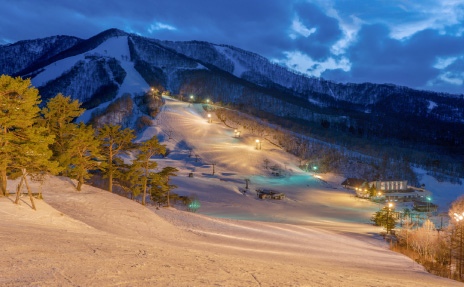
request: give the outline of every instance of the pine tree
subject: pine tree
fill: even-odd
[[[85,179],[89,178],[88,172],[90,170],[98,168],[101,162],[96,160],[101,158],[99,146],[101,144],[95,136],[95,132],[93,128],[82,123],[80,123],[73,132],[73,134],[69,142],[68,150],[65,151],[64,156],[68,159],[70,164],[68,167],[72,176],[76,177],[78,181],[77,190],[80,191]]]
[[[44,117],[44,124],[55,137],[55,141],[51,147],[53,151],[53,158],[59,161],[61,166],[64,168],[69,165],[69,157],[65,156],[66,151],[69,147],[70,140],[75,129],[76,125],[72,123],[73,120],[81,115],[85,110],[80,108],[81,104],[76,100],[72,101],[69,95],[67,98],[60,93],[49,100],[46,106],[41,110]]]
[[[120,164],[115,171],[115,184],[117,185],[127,192],[129,192],[131,196],[131,199],[133,199],[141,193],[142,187],[140,183],[140,178],[142,177],[143,173],[141,166],[136,161],[130,165],[124,164]]]
[[[104,169],[105,167],[105,173],[109,180],[108,187],[108,191],[112,193],[113,181],[113,177],[119,161],[116,161],[117,156],[123,154],[127,154],[127,152],[135,147],[132,141],[136,138],[133,130],[129,128],[122,130],[120,125],[112,125],[105,125],[98,130],[98,138],[101,143],[101,149],[105,162]]]
[[[387,232],[393,230],[397,224],[397,220],[394,216],[394,210],[389,210],[388,207],[384,207],[381,211],[377,211],[371,219],[371,220],[375,225],[380,226],[386,228]]]
[[[149,160],[154,156],[160,154],[164,154],[166,150],[165,145],[161,145],[155,135],[153,138],[140,144],[139,148],[140,152],[136,157],[135,164],[141,167],[143,171],[142,182],[142,191],[143,193],[142,204],[145,205],[146,201],[147,184],[150,176],[149,170],[157,169],[157,162]]]
[[[20,77],[14,78],[2,74],[0,77],[0,174],[0,196],[5,195],[7,190],[7,170],[20,154],[25,157],[23,163],[32,162],[32,158],[29,158],[26,152],[32,157],[39,153],[42,146],[38,147],[31,147],[27,142],[33,140],[39,143],[43,140],[49,141],[38,129],[30,130],[37,123],[40,110],[38,106],[40,102],[40,97],[37,89],[31,87],[30,79],[23,80]],[[31,148],[31,150],[25,149],[25,144]],[[42,158],[48,159],[46,152]]]
[[[16,198],[15,203],[19,203],[19,193],[23,181],[26,185],[33,209],[35,209],[35,205],[32,197],[32,193],[27,180],[27,176],[35,176],[38,174],[50,173],[55,175],[58,171],[58,163],[51,160],[52,154],[51,150],[49,149],[49,145],[53,143],[53,136],[48,134],[46,127],[41,127],[37,124],[36,124],[24,130],[19,143],[15,141],[10,142],[13,145],[17,145],[18,152],[15,152],[12,156],[12,161],[9,166],[14,170],[21,172],[21,181]]]
[[[369,195],[371,198],[377,195],[377,192],[376,187],[373,183],[369,188],[368,191],[369,189]]]
[[[174,173],[178,172],[178,169],[174,167],[164,167],[161,172],[155,173],[150,173],[150,194],[153,201],[163,202],[167,202],[167,206],[170,207],[170,191],[178,187],[170,183],[172,176],[178,176]]]

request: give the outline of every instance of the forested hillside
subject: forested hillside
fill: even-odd
[[[38,86],[44,98],[48,98],[60,91],[82,101],[85,108],[92,108],[121,96],[128,91],[121,90],[127,74],[138,73],[151,87],[183,97],[194,95],[196,101],[207,99],[262,118],[301,133],[379,158],[386,156],[398,160],[405,160],[455,176],[464,174],[464,96],[423,91],[387,84],[343,84],[305,76],[278,65],[261,56],[235,47],[196,41],[174,42],[147,38],[111,28],[87,40],[60,36],[29,42],[25,41],[0,47],[4,51],[8,51],[0,61],[3,73],[32,77],[32,82]],[[13,54],[20,54],[23,60],[13,62]],[[126,84],[135,82],[131,75]]]

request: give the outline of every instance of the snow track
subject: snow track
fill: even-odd
[[[420,266],[403,256],[389,251],[385,246],[369,244],[363,241],[313,227],[264,222],[244,221],[215,218],[169,209],[151,210],[125,198],[85,185],[80,193],[75,190],[75,183],[65,178],[53,177],[44,184],[44,201],[37,201],[37,211],[31,210],[24,200],[19,207],[6,198],[0,198],[0,238],[3,242],[0,252],[0,264],[13,268],[15,272],[3,272],[0,278],[0,285],[11,286],[39,285],[120,286],[355,286],[461,286],[456,282],[430,275]],[[53,219],[55,224],[47,223],[47,218]],[[8,182],[12,185],[18,182]]]

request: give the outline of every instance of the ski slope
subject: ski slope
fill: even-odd
[[[94,49],[79,55],[66,58],[55,62],[47,66],[36,76],[31,80],[33,85],[37,87],[43,86],[49,81],[58,78],[64,73],[68,71],[80,61],[85,61],[86,55],[97,55],[105,57],[112,57],[119,61],[120,65],[127,72],[123,82],[118,89],[118,93],[115,99],[127,93],[133,94],[132,95],[149,91],[151,89],[134,67],[134,63],[130,61],[130,54],[127,36],[121,36],[119,37],[111,37]],[[83,115],[79,117],[77,121],[87,122],[96,108],[85,111]],[[102,109],[106,108],[111,102],[107,102],[97,107],[97,108]]]
[[[26,198],[22,198],[20,206],[14,205],[9,198],[0,198],[0,238],[3,243],[0,249],[0,264],[7,267],[0,277],[0,286],[38,286],[190,286],[462,286],[456,282],[430,275],[422,267],[404,256],[390,251],[384,245],[310,226],[268,222],[223,219],[185,212],[170,208],[154,209],[100,189],[85,185],[80,193],[75,190],[76,182],[63,177],[50,177],[44,185],[44,200],[36,201],[37,211],[31,209]],[[9,181],[11,187],[19,181]],[[32,183],[31,188],[36,189],[38,184]]]
[[[75,190],[76,181],[61,177],[51,177],[44,183],[44,201],[36,201],[37,211],[31,210],[27,199],[23,197],[19,206],[12,203],[12,198],[0,198],[0,238],[4,243],[0,249],[0,265],[12,267],[0,275],[0,285],[15,286],[35,285],[124,286],[428,286],[462,286],[457,282],[431,275],[407,257],[389,250],[387,244],[376,235],[381,229],[371,225],[368,220],[378,206],[364,200],[357,199],[339,187],[342,177],[334,175],[311,175],[296,168],[297,158],[264,141],[260,150],[256,150],[256,136],[243,129],[240,139],[234,137],[232,128],[226,126],[213,116],[213,122],[209,124],[203,107],[165,98],[166,103],[155,120],[155,124],[144,131],[137,140],[144,141],[155,135],[172,151],[166,158],[156,158],[160,168],[173,165],[180,170],[172,182],[179,187],[174,191],[182,195],[197,194],[202,205],[197,214],[186,212],[181,209],[146,207],[123,197],[86,185],[81,193]],[[286,193],[287,199],[281,201],[261,200],[256,197],[255,188],[270,188]],[[284,177],[274,177],[264,165],[264,158],[283,167]],[[17,180],[8,182],[10,191],[18,184]],[[246,178],[250,180],[249,192],[244,192]],[[38,184],[31,183],[32,190],[38,190]]]

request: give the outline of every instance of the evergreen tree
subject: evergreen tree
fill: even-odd
[[[121,187],[125,191],[130,193],[132,199],[140,194],[142,190],[142,187],[140,183],[140,178],[142,177],[143,173],[142,169],[139,163],[135,162],[131,165],[123,164],[119,165],[117,170],[114,172],[116,173],[115,180],[115,184]]]
[[[18,156],[22,155],[27,158],[25,146],[31,139],[39,143],[43,140],[48,142],[48,139],[41,133],[40,129],[30,130],[37,122],[40,110],[38,106],[40,102],[40,97],[37,89],[31,87],[30,79],[23,80],[20,77],[14,78],[2,74],[0,77],[0,196],[5,195],[7,190],[7,170],[10,165],[14,163]],[[33,153],[34,158],[36,153],[40,153],[41,146],[28,151]],[[24,159],[24,163],[33,161],[30,157],[28,160]],[[46,152],[42,157],[48,159]]]
[[[69,143],[76,127],[77,126],[71,122],[76,118],[80,116],[85,110],[80,108],[81,104],[76,100],[72,101],[69,95],[67,98],[60,93],[49,100],[46,106],[41,110],[44,117],[45,126],[49,129],[50,133],[55,136],[55,141],[51,147],[53,152],[53,158],[59,161],[61,166],[64,168],[69,165],[69,157],[65,156],[66,150],[70,147]]]
[[[174,173],[178,172],[178,169],[174,167],[165,167],[159,172],[150,174],[150,194],[153,201],[162,202],[166,202],[168,207],[170,207],[170,191],[178,187],[170,183],[172,176],[178,176]]]
[[[88,171],[94,169],[98,168],[101,162],[96,161],[101,158],[99,146],[101,144],[95,136],[95,132],[93,128],[82,123],[80,123],[73,132],[73,134],[69,142],[69,146],[64,155],[67,160],[68,158],[70,164],[68,167],[72,176],[76,177],[78,181],[77,190],[80,191],[85,179],[89,178]]]
[[[154,156],[160,154],[164,154],[166,150],[165,145],[161,145],[155,135],[153,138],[140,144],[139,148],[140,152],[137,156],[135,162],[136,165],[141,167],[143,171],[142,182],[142,191],[143,193],[142,204],[145,205],[146,199],[147,185],[150,174],[149,170],[157,169],[157,162],[149,160]]]
[[[377,196],[377,192],[376,188],[374,184],[373,184],[369,187],[368,191],[369,189],[369,195],[371,198],[375,196]]]
[[[386,228],[387,232],[393,230],[397,224],[397,220],[394,216],[394,210],[389,210],[387,205],[387,207],[384,207],[381,211],[377,211],[371,219],[371,220],[375,225],[380,226]]]
[[[111,124],[109,125],[105,125],[98,130],[98,138],[101,143],[101,150],[105,163],[104,167],[105,173],[109,180],[108,187],[108,191],[112,193],[113,181],[113,177],[118,165],[122,162],[120,160],[116,160],[118,155],[125,154],[130,150],[134,148],[135,146],[132,141],[136,138],[133,130],[129,128],[122,130],[120,125],[115,125]]]
[[[18,151],[12,154],[12,161],[9,166],[15,171],[20,172],[21,176],[21,181],[18,190],[15,202],[17,205],[19,202],[19,194],[23,181],[26,185],[33,209],[35,209],[35,205],[32,197],[32,193],[28,183],[27,176],[35,176],[38,174],[50,173],[54,174],[58,172],[58,163],[51,160],[52,154],[51,150],[49,149],[49,145],[53,143],[53,136],[48,134],[46,127],[41,127],[37,124],[36,124],[24,130],[22,135],[20,143],[13,141],[9,144],[18,145],[17,147]]]

